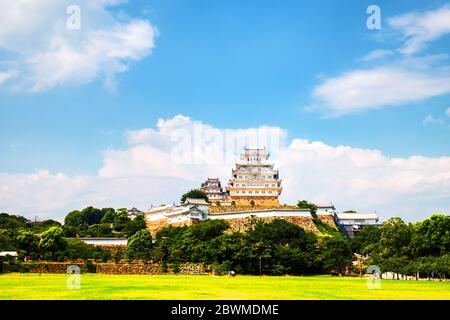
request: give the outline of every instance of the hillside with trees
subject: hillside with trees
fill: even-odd
[[[313,233],[280,218],[267,222],[257,218],[251,220],[244,232],[231,231],[226,220],[207,220],[191,227],[165,227],[153,235],[147,230],[143,214],[130,220],[125,209],[120,209],[88,207],[79,211],[73,211],[67,214],[64,225],[52,220],[32,221],[17,215],[0,214],[0,250],[18,250],[19,261],[28,260],[68,261],[81,259],[87,261],[92,260],[106,262],[157,262],[165,270],[170,263],[176,271],[180,264],[189,262],[208,265],[219,275],[232,270],[240,274],[292,275],[321,274],[341,274],[352,268],[356,253],[365,258],[365,265],[378,265],[383,272],[391,272],[401,275],[442,278],[449,274],[450,258],[450,216],[434,215],[417,223],[405,223],[401,218],[390,218],[381,227],[367,226],[358,232],[352,242],[336,229],[332,232],[323,226],[325,232]],[[111,251],[85,244],[78,237],[112,237],[127,236],[128,244],[127,249]],[[300,202],[298,206],[311,207],[307,202]]]

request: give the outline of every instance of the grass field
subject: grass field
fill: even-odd
[[[85,274],[81,275],[81,288],[77,290],[68,290],[66,284],[68,275],[44,274],[2,274],[0,278],[0,299],[144,299],[252,299],[278,299],[282,300],[295,299],[437,299],[450,299],[450,282],[409,281],[381,280],[381,289],[368,289],[367,280],[356,278],[322,276],[300,277],[272,277],[240,276],[235,277],[164,275],[157,276]]]

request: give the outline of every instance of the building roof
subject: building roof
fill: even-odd
[[[378,221],[379,219],[378,215],[375,213],[367,213],[362,212],[358,213],[337,213],[338,219],[341,220],[374,220]]]
[[[191,204],[196,205],[211,205],[205,199],[201,198],[202,199],[192,198],[186,198],[185,202],[182,204],[185,205]]]
[[[174,207],[174,205],[161,205],[154,207],[153,206],[146,212],[149,213],[157,213],[168,209]]]
[[[165,213],[166,217],[167,216],[181,215],[189,213],[191,209],[190,207],[176,207],[172,209]]]
[[[142,213],[142,211],[141,211],[135,207],[131,208],[133,209],[128,210],[128,214],[132,213],[130,214],[138,213]]]
[[[316,204],[317,208],[330,208],[335,209],[335,207],[331,202],[329,203],[322,203]]]

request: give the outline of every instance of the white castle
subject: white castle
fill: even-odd
[[[147,224],[153,236],[161,227],[170,226],[192,225],[208,219],[223,219],[229,221],[233,229],[241,229],[243,221],[252,217],[267,219],[281,218],[313,231],[318,231],[313,221],[319,219],[335,228],[340,228],[350,236],[351,238],[361,225],[370,224],[378,224],[378,217],[377,213],[342,214],[338,212],[332,203],[318,205],[314,213],[309,209],[302,209],[294,205],[280,205],[279,199],[282,189],[279,172],[269,160],[270,154],[265,149],[251,149],[245,148],[234,168],[228,184],[224,191],[219,178],[209,178],[201,185],[201,189],[207,193],[209,203],[203,199],[195,199],[187,198],[185,202],[180,205],[165,205],[153,206],[145,213]]]

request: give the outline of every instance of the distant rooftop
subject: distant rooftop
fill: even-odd
[[[184,201],[183,205],[191,204],[196,205],[211,205],[206,200],[202,198],[203,199],[191,198],[186,198],[185,203]]]

